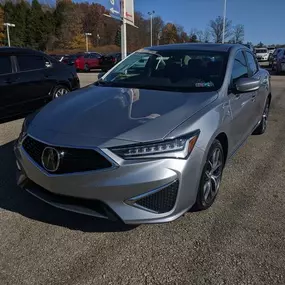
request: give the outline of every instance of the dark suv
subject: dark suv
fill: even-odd
[[[79,79],[76,72],[75,68],[59,62],[55,59],[41,52],[28,49],[18,48],[9,48],[5,47],[0,49],[0,123],[23,117],[28,114],[33,112],[45,105],[49,101],[76,89],[80,87]]]

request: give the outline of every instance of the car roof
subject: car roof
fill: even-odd
[[[215,51],[228,52],[232,49],[244,48],[245,46],[238,44],[225,44],[205,43],[185,43],[181,44],[171,44],[158,46],[148,47],[144,49],[156,51],[171,50],[196,50],[211,51]]]
[[[13,53],[30,54],[35,54],[47,56],[47,54],[43,53],[43,52],[27,48],[11,47],[0,47],[0,54],[3,53]]]

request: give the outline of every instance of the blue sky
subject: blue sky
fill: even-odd
[[[227,0],[228,3],[227,16],[234,24],[243,24],[245,27],[245,41],[250,41],[255,44],[261,41],[266,44],[279,43],[285,43],[285,0]],[[223,6],[224,0],[134,0],[135,4],[135,10],[140,11],[146,15],[148,11],[154,11],[164,19],[162,20],[182,25],[188,33],[193,28],[205,30],[210,20],[215,18],[223,13]],[[94,0],[91,2],[98,2],[106,6],[109,0]]]

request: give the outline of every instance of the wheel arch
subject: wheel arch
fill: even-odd
[[[222,132],[220,133],[214,138],[220,142],[223,148],[224,156],[225,163],[226,163],[228,156],[228,138],[226,134],[227,133]]]

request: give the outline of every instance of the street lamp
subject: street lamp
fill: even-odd
[[[86,52],[88,52],[88,36],[91,36],[93,34],[91,33],[85,33],[86,41]]]
[[[153,35],[153,30],[152,26],[153,22],[152,24],[153,16],[155,13],[155,11],[151,11],[153,12],[148,12],[148,14],[150,17],[150,25],[151,39],[150,43],[151,41],[151,47],[153,44],[152,45],[153,40],[153,36],[152,33]]]
[[[225,41],[225,34],[226,20],[226,16],[227,4],[227,0],[224,0],[224,6],[223,21],[223,34],[222,43],[226,42]]]
[[[97,46],[99,46],[99,43],[101,38],[98,32],[97,35]]]
[[[8,44],[9,48],[11,46],[10,42],[10,38],[9,27],[15,27],[15,24],[9,23],[5,23],[2,25],[6,26],[7,30],[7,34]]]

